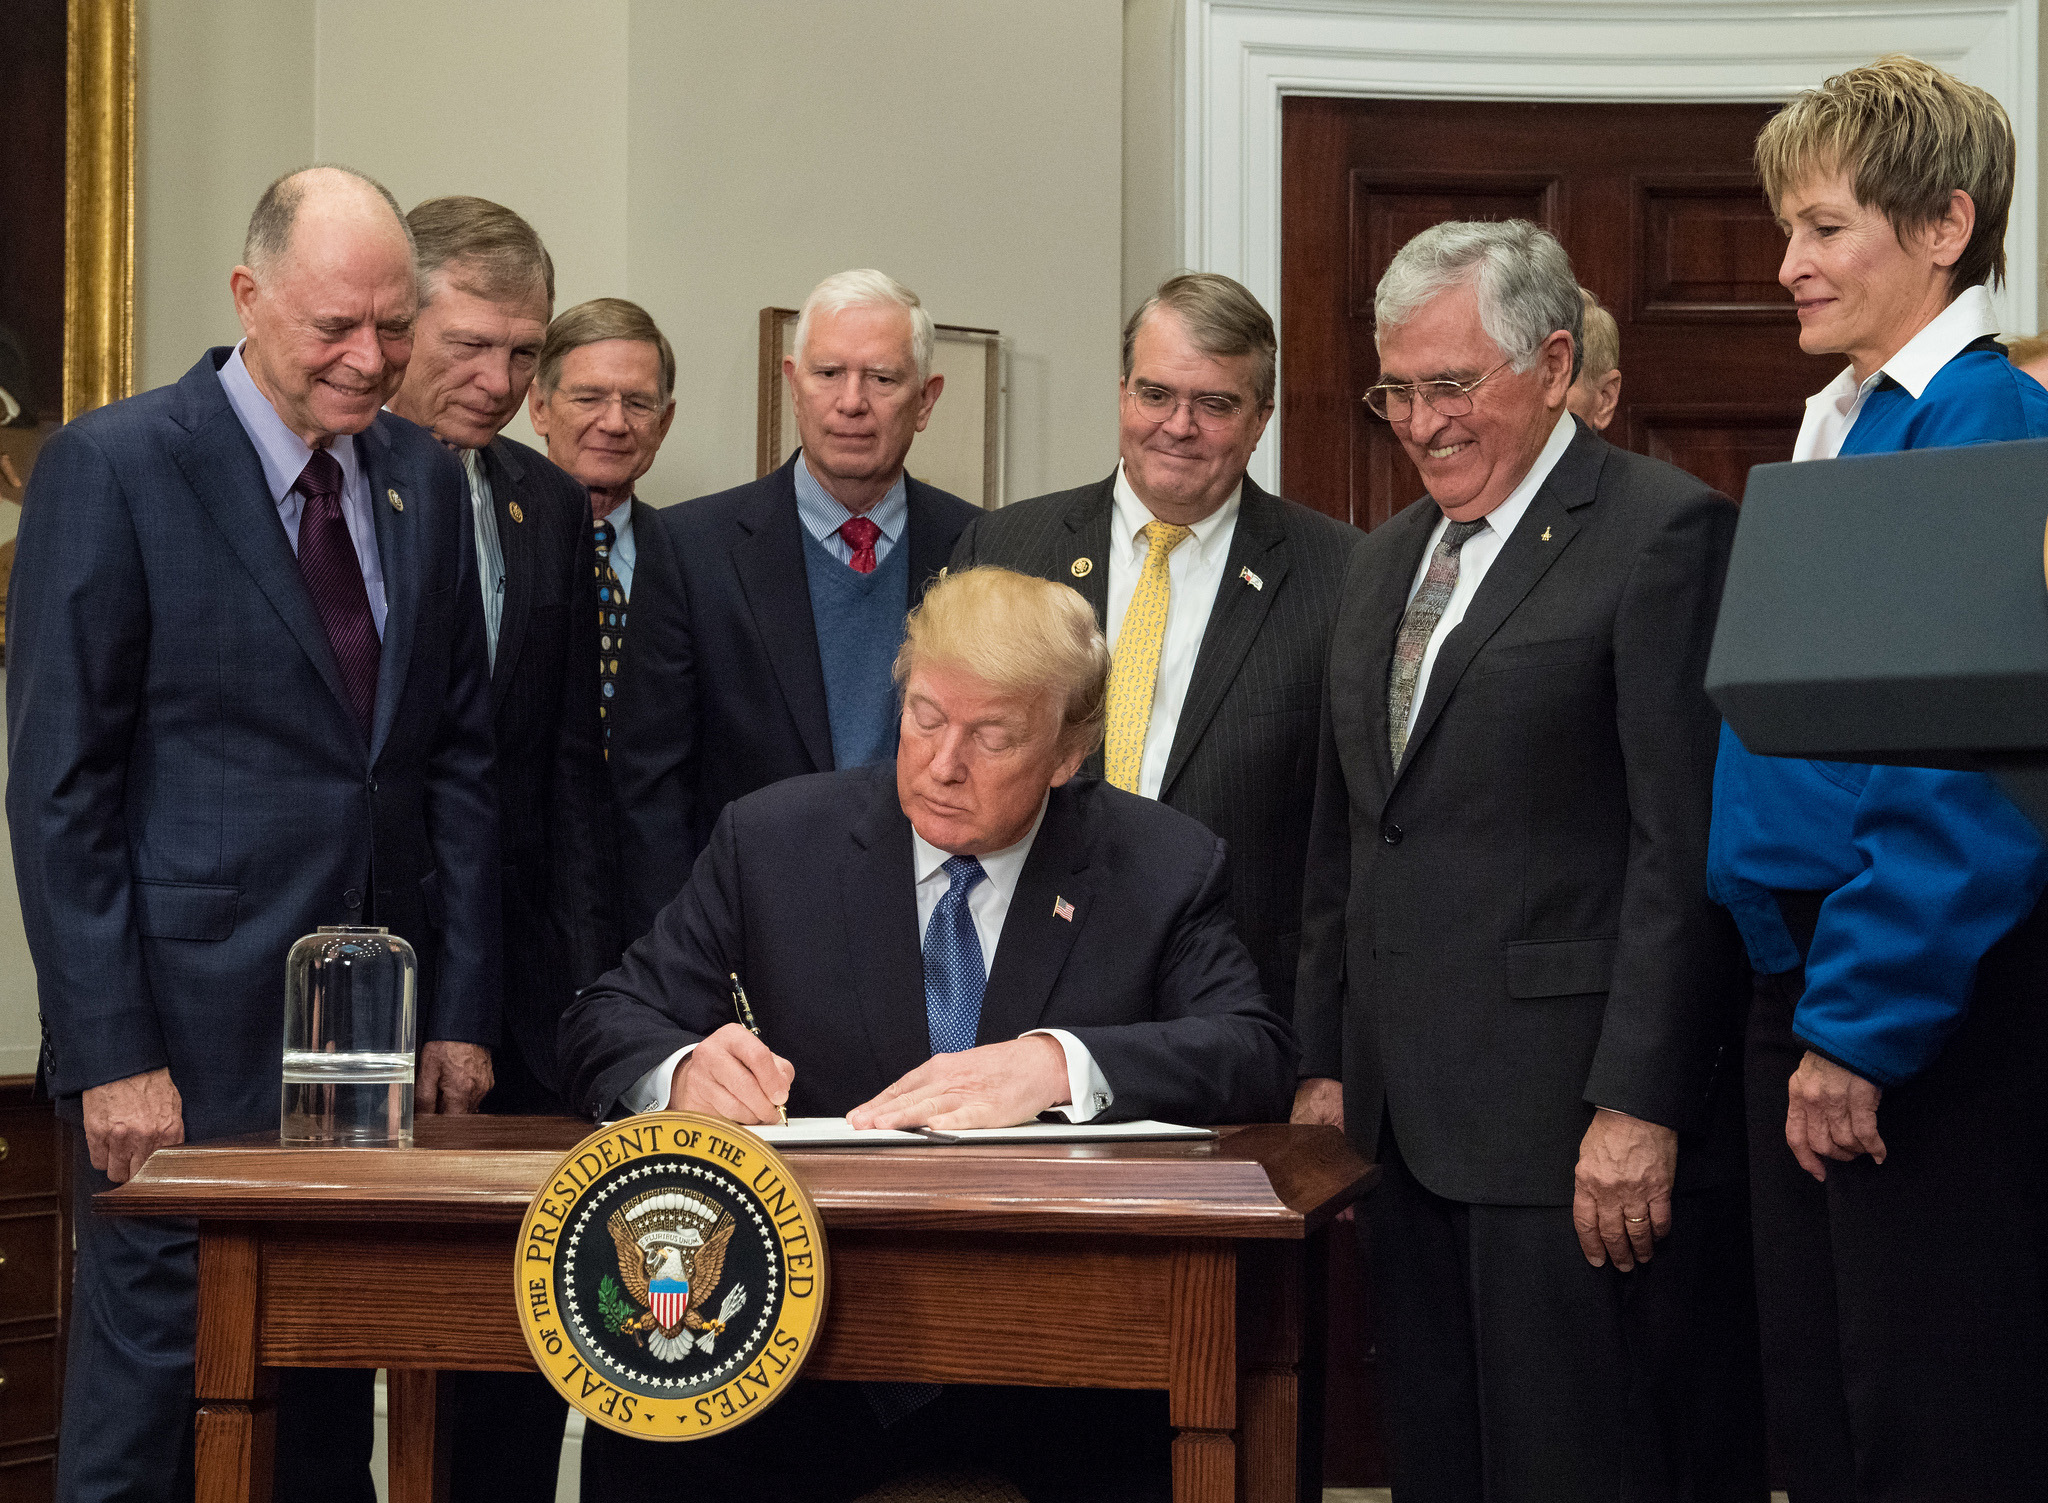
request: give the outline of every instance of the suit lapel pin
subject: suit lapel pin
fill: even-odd
[[[1077,578],[1084,578],[1091,572],[1093,567],[1092,560],[1086,557],[1074,559],[1070,567],[1071,574]]]
[[[517,501],[510,503],[508,508],[510,516],[515,523],[523,523],[523,510]]]
[[[1073,905],[1062,897],[1056,896],[1053,908],[1054,915],[1063,921],[1072,922],[1075,910]]]
[[[1551,540],[1551,530],[1547,525],[1540,537],[1539,541],[1547,542]]]
[[[1241,568],[1239,578],[1256,590],[1263,591],[1263,580],[1247,566]]]
[[[394,511],[402,513],[404,509],[404,503],[399,493],[395,489],[387,488],[387,500]]]

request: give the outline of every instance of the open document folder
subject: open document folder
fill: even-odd
[[[906,1147],[967,1143],[1062,1143],[1108,1141],[1203,1140],[1217,1136],[1212,1130],[1148,1120],[1103,1124],[1074,1124],[1062,1122],[1036,1122],[1001,1128],[926,1130],[855,1129],[843,1117],[792,1118],[787,1125],[772,1124],[749,1127],[749,1131],[776,1147]]]

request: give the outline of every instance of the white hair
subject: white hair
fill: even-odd
[[[1582,362],[1584,305],[1570,260],[1555,236],[1527,220],[1449,221],[1424,230],[1401,247],[1378,284],[1375,295],[1376,345],[1381,331],[1403,323],[1440,294],[1468,283],[1476,285],[1481,326],[1519,373],[1530,368],[1544,342],[1557,330],[1566,330],[1573,339],[1572,378],[1576,379]]]
[[[853,269],[827,276],[807,295],[797,319],[792,358],[800,365],[814,314],[835,312],[852,307],[898,307],[910,314],[913,354],[920,385],[930,378],[936,339],[934,323],[916,294],[890,275],[876,269]]]

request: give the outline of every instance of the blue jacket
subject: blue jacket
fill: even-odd
[[[1978,962],[2032,911],[2048,884],[2048,849],[2039,833],[1985,774],[1757,757],[1724,724],[1716,770],[1708,891],[1735,916],[1754,966],[1767,974],[1794,970],[1802,960],[1771,893],[1776,889],[1829,891],[1806,961],[1805,988],[1793,1021],[1796,1034],[1817,1051],[1887,1088],[1925,1071],[1968,1013]],[[1996,351],[1972,347],[1945,364],[1917,398],[1891,381],[1871,392],[1840,453],[1845,456],[2048,436],[2048,393]]]

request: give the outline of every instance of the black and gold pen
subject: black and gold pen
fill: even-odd
[[[757,1025],[744,988],[736,972],[729,972],[732,998],[738,1020],[743,1027],[758,1039],[763,1038]],[[786,1126],[788,1122],[786,1107],[778,1104],[776,1108],[780,1124]]]

